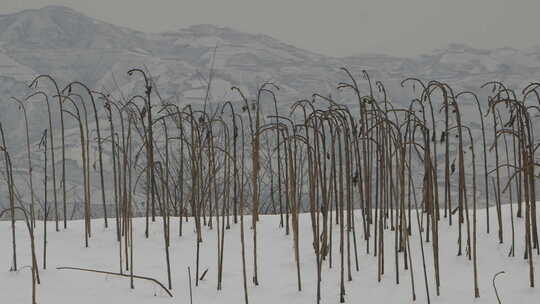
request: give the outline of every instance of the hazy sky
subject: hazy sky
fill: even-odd
[[[540,45],[540,17],[540,0],[282,0],[93,0],[1,0],[0,13],[10,13],[29,8],[39,8],[51,4],[68,6],[90,16],[112,23],[147,32],[155,32],[205,23],[228,26],[243,31],[267,34],[302,48],[332,56],[343,56],[362,53],[384,53],[392,55],[409,56],[426,53],[454,42],[468,44],[474,47],[487,48],[510,46],[517,48],[524,48],[534,45]]]

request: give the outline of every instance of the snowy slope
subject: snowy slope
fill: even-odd
[[[54,76],[62,88],[68,81],[79,80],[93,88],[119,96],[121,90],[126,96],[143,93],[143,80],[139,77],[128,77],[125,72],[134,67],[148,68],[163,100],[181,105],[200,105],[204,100],[210,72],[213,66],[213,76],[209,99],[211,109],[228,100],[239,102],[239,96],[231,92],[230,87],[237,86],[243,89],[250,99],[254,97],[258,86],[267,81],[274,81],[281,88],[277,94],[281,114],[289,113],[289,105],[298,99],[310,98],[314,92],[330,96],[351,107],[352,114],[358,113],[357,104],[349,94],[336,90],[337,83],[348,79],[338,68],[347,66],[357,78],[363,93],[368,93],[368,87],[360,72],[364,69],[369,71],[373,81],[380,80],[386,85],[390,100],[398,105],[407,105],[413,96],[413,89],[400,87],[400,81],[411,75],[426,80],[436,79],[447,82],[458,89],[478,91],[480,85],[489,80],[501,80],[513,88],[519,89],[531,82],[540,79],[540,48],[517,50],[509,48],[489,50],[480,50],[457,44],[414,58],[401,58],[375,54],[369,54],[340,58],[326,56],[294,47],[266,35],[240,32],[230,28],[211,25],[197,25],[186,28],[159,33],[143,33],[100,21],[65,7],[49,6],[41,9],[26,10],[14,14],[0,15],[0,120],[7,131],[7,145],[13,159],[17,172],[24,172],[26,168],[24,125],[22,113],[14,102],[8,101],[11,96],[23,98],[32,92],[26,87],[34,76],[44,73]],[[48,123],[45,102],[36,98],[27,104],[34,161],[38,164],[42,156],[36,145]],[[66,122],[69,136],[66,141],[73,151],[69,154],[67,183],[77,191],[81,184],[77,136],[78,128],[71,119]],[[464,121],[472,126],[475,139],[479,139],[478,113],[472,105],[463,105]],[[59,135],[58,104],[52,100],[55,133]],[[23,199],[28,199],[28,189],[25,179],[21,178],[17,183]],[[103,134],[107,132],[106,113],[98,103]],[[43,80],[38,87],[52,95],[56,94],[51,84]],[[97,192],[97,174],[92,174],[92,191]],[[35,165],[34,171],[37,176],[42,175],[42,165]],[[263,102],[264,109],[272,110],[272,102]],[[488,93],[481,90],[484,104]]]

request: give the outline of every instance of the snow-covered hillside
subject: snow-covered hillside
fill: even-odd
[[[455,44],[415,58],[400,58],[374,54],[338,58],[321,55],[286,44],[266,35],[240,32],[230,28],[208,25],[197,25],[187,28],[158,33],[144,33],[102,22],[65,7],[50,6],[40,9],[26,10],[18,13],[0,16],[0,121],[6,131],[7,147],[13,158],[17,180],[26,170],[25,131],[22,113],[10,97],[23,99],[33,91],[27,87],[33,77],[42,74],[49,74],[57,79],[61,88],[71,81],[82,81],[93,89],[119,96],[120,91],[128,97],[144,91],[143,80],[139,77],[128,77],[125,72],[134,67],[148,68],[162,100],[180,105],[200,105],[205,98],[211,69],[213,71],[211,88],[208,95],[211,109],[228,100],[239,101],[238,95],[231,92],[231,86],[241,87],[251,100],[262,82],[271,81],[281,87],[277,93],[279,112],[288,115],[291,103],[299,99],[310,98],[315,92],[325,96],[330,95],[343,104],[349,105],[353,114],[357,114],[357,104],[350,95],[335,89],[338,83],[346,79],[346,75],[338,69],[343,66],[348,67],[357,78],[364,93],[370,89],[362,76],[362,70],[367,70],[373,80],[380,80],[386,85],[390,100],[400,107],[407,104],[414,95],[410,87],[401,88],[400,81],[410,76],[428,80],[435,79],[447,82],[456,88],[483,93],[481,103],[486,104],[487,90],[479,90],[480,85],[489,80],[503,80],[508,86],[518,89],[540,78],[540,49],[519,50],[508,48],[489,50],[481,50]],[[49,127],[45,101],[36,97],[26,103],[34,163],[38,164],[43,157],[37,148],[42,132]],[[66,164],[69,175],[66,180],[72,190],[82,185],[78,147],[77,126],[73,120],[67,120],[66,144],[71,148]],[[474,139],[479,140],[478,113],[472,104],[463,104],[464,121],[472,127]],[[58,134],[60,129],[58,103],[52,99],[53,130]],[[28,201],[29,192],[25,178],[16,181],[22,199]],[[106,112],[98,100],[98,111],[105,134],[107,125]],[[38,88],[52,95],[56,94],[52,85],[43,80]],[[35,166],[36,180],[43,180],[42,164]],[[91,190],[97,192],[97,174],[92,174]],[[94,163],[97,146],[94,141],[91,156]],[[112,175],[110,164],[106,163],[106,177]],[[271,102],[264,102],[264,106],[273,111]],[[59,151],[58,135],[54,147]],[[69,193],[71,201],[80,199]],[[493,135],[488,133],[488,143]]]

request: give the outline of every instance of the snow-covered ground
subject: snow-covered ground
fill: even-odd
[[[83,221],[69,222],[67,231],[55,232],[53,221],[49,225],[48,261],[47,270],[40,269],[41,283],[37,292],[38,303],[189,303],[188,265],[195,273],[195,236],[191,219],[184,227],[184,236],[178,237],[178,219],[171,220],[171,254],[172,278],[174,299],[169,297],[153,283],[135,280],[135,289],[131,291],[128,278],[69,270],[56,270],[60,266],[71,266],[119,272],[118,246],[115,238],[114,219],[109,229],[103,229],[103,219],[95,219],[89,248],[84,247]],[[503,303],[536,303],[540,297],[540,290],[528,287],[528,262],[523,259],[523,219],[516,219],[516,257],[507,257],[511,240],[509,206],[504,206],[504,245],[497,241],[495,209],[491,210],[492,233],[486,235],[484,211],[478,211],[478,254],[480,298],[474,300],[472,263],[464,256],[457,257],[457,224],[449,228],[445,219],[440,227],[441,296],[435,296],[431,243],[425,244],[429,286],[432,303],[497,303],[492,285],[493,274],[505,270],[505,274],[497,277],[497,284]],[[312,244],[310,216],[303,214],[300,225],[302,291],[298,292],[292,237],[284,235],[284,230],[279,228],[279,216],[262,216],[258,225],[259,287],[252,284],[252,231],[249,227],[250,218],[246,217],[247,272],[250,303],[315,303],[316,287],[316,265]],[[402,256],[400,256],[400,284],[396,286],[393,244],[393,232],[386,231],[385,274],[381,282],[377,282],[377,258],[367,254],[360,230],[358,234],[359,256],[359,271],[355,271],[353,258],[353,280],[346,283],[346,303],[412,303],[410,271],[403,271]],[[243,303],[242,274],[240,250],[240,225],[232,225],[231,229],[226,231],[225,242],[223,289],[217,292],[217,257],[216,230],[204,229],[204,241],[201,247],[201,272],[208,268],[208,273],[196,288],[193,281],[193,303]],[[3,265],[0,270],[0,287],[1,303],[31,303],[30,253],[26,228],[22,222],[17,223],[17,244],[19,272],[10,272],[11,258],[10,222],[0,222],[0,260]],[[150,239],[144,238],[144,219],[134,220],[134,274],[154,277],[166,285],[167,281],[161,218],[152,224]],[[323,266],[322,283],[322,303],[339,303],[339,229],[334,227],[333,268],[329,269],[327,260]],[[411,240],[415,286],[418,303],[427,303],[416,220],[414,217],[413,236]],[[38,263],[42,269],[42,223],[38,223],[38,230],[36,235]],[[535,268],[539,267],[538,256],[534,254]],[[358,214],[358,224],[362,220]]]

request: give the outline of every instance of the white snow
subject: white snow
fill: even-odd
[[[21,64],[12,59],[1,50],[0,51],[0,67],[2,71],[2,76],[11,77],[17,80],[24,81],[28,81],[32,79],[32,78],[36,76],[36,72],[27,66]]]
[[[110,219],[110,229],[104,230],[102,218],[93,220],[93,233],[89,248],[84,248],[82,220],[69,222],[68,230],[54,233],[54,222],[49,222],[48,269],[42,271],[42,223],[38,223],[36,239],[42,284],[37,287],[38,303],[189,303],[189,296],[187,266],[191,267],[192,277],[195,273],[195,237],[192,220],[184,224],[184,236],[178,237],[178,221],[175,217],[171,222],[171,261],[174,298],[170,298],[152,283],[136,280],[134,291],[129,288],[129,279],[93,273],[55,269],[60,266],[71,266],[119,272],[118,244],[115,240],[114,220]],[[505,244],[499,244],[497,238],[495,209],[491,210],[492,234],[486,235],[484,211],[478,211],[478,252],[480,299],[474,299],[472,263],[464,256],[457,257],[457,224],[448,229],[447,220],[443,219],[440,226],[441,296],[435,296],[431,243],[425,244],[428,277],[432,303],[497,303],[491,283],[493,275],[502,270],[507,272],[496,280],[503,303],[534,303],[540,296],[538,289],[528,287],[528,263],[523,258],[523,239],[516,238],[516,257],[507,257],[511,239],[509,207],[503,206]],[[298,292],[292,237],[284,235],[284,230],[279,228],[279,216],[262,216],[258,226],[259,286],[254,286],[251,280],[253,274],[252,231],[249,227],[250,217],[246,217],[246,260],[250,303],[315,303],[316,287],[316,265],[313,250],[309,215],[303,214],[300,225],[302,292]],[[354,256],[352,256],[353,280],[346,283],[346,303],[412,303],[409,271],[404,271],[400,254],[400,284],[396,286],[393,245],[393,232],[386,231],[385,274],[381,282],[377,282],[377,258],[365,253],[365,244],[362,240],[361,217],[357,214],[359,262],[359,273],[354,268]],[[207,276],[196,288],[193,281],[193,303],[243,303],[242,274],[238,223],[226,231],[223,286],[222,291],[217,291],[217,256],[216,231],[205,227],[201,252],[201,272],[208,268]],[[30,303],[31,289],[30,255],[26,229],[23,223],[17,222],[19,272],[9,272],[11,260],[10,222],[0,222],[0,239],[3,243],[0,252],[0,261],[4,261],[0,274],[0,291],[3,303]],[[144,218],[135,219],[134,274],[154,277],[166,285],[167,281],[161,219],[152,224],[150,239],[144,239]],[[333,269],[328,269],[328,260],[323,264],[322,285],[322,303],[339,303],[339,226],[334,226]],[[412,237],[411,242],[417,303],[426,303],[419,239]],[[516,236],[523,236],[523,219],[516,219]],[[413,224],[413,237],[418,235],[417,226]],[[534,254],[535,267],[539,267],[538,256]]]

